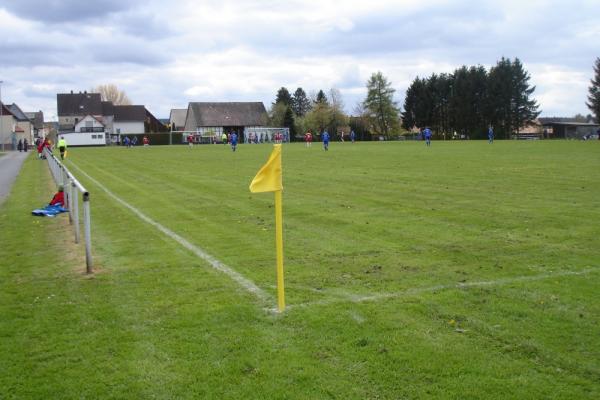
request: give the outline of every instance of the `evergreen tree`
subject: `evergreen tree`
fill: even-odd
[[[395,90],[380,71],[373,74],[367,83],[367,87],[368,91],[367,96],[363,103],[372,122],[372,125],[375,133],[383,135],[387,137],[398,125],[398,110],[394,101],[393,97]]]
[[[294,114],[292,109],[290,105],[286,109],[283,119],[283,126],[289,128],[289,132],[290,140],[294,139],[296,135],[295,123]]]
[[[503,57],[496,66],[491,68],[488,81],[488,88],[489,98],[487,115],[489,116],[490,122],[495,127],[495,134],[499,137],[510,138],[512,133],[518,132],[518,129],[527,122],[536,118],[539,114],[537,102],[529,97],[536,88],[529,86],[529,82],[530,76],[524,69],[518,58],[513,62],[509,59]]]
[[[595,117],[596,123],[600,123],[600,58],[597,58],[595,62],[594,69],[595,74],[593,79],[591,81],[591,85],[589,88],[588,102],[585,103]]]
[[[294,112],[297,116],[301,117],[305,116],[307,112],[311,110],[311,103],[307,96],[305,91],[300,87],[296,89],[292,98],[292,108]]]
[[[328,100],[327,97],[323,91],[324,90],[319,90],[319,91],[316,97],[315,103],[328,104]]]
[[[538,110],[538,105],[536,101],[530,97],[535,90],[535,86],[529,86],[530,75],[525,70],[519,59],[516,58],[512,65],[512,76],[513,82],[510,105],[512,109],[511,115],[512,115],[511,125],[512,131],[518,133],[520,128],[524,126],[527,122],[532,121],[541,113]]]
[[[282,87],[278,90],[275,102],[275,104],[277,104],[281,103],[287,105],[292,105],[292,97],[289,92],[287,88],[283,87]]]

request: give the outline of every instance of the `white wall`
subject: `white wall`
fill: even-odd
[[[14,130],[16,123],[16,119],[12,115],[8,115],[4,114],[0,121],[0,145],[3,140],[4,144],[12,146],[12,134]]]
[[[132,134],[141,134],[145,133],[144,122],[120,122],[114,121],[113,126],[113,134],[121,133],[121,135]],[[119,131],[120,128],[120,133]]]
[[[57,141],[62,135],[67,143],[67,147],[72,146],[101,146],[106,145],[105,132],[93,133],[89,133],[85,132],[83,133],[70,133],[62,134],[58,135]]]

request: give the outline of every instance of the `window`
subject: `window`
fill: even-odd
[[[86,121],[85,125],[87,125],[85,126],[89,128],[93,127],[93,121]]]
[[[103,139],[103,135],[97,135],[98,140],[99,139]]]
[[[91,135],[92,140],[93,139],[96,139],[97,137],[97,135]]]

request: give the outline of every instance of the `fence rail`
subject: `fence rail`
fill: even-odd
[[[84,236],[86,256],[86,273],[91,273],[93,265],[91,253],[91,226],[90,203],[90,194],[85,188],[61,162],[48,149],[44,149],[44,153],[54,180],[57,185],[63,186],[66,198],[66,202],[69,212],[69,222],[74,228],[75,242],[80,244],[80,225],[79,200],[80,194],[83,204],[83,220]]]

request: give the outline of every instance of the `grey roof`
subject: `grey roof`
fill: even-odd
[[[188,111],[185,126],[185,130],[194,130],[198,127],[206,127],[259,126],[266,126],[267,116],[266,110],[262,102],[191,102],[188,107]]]
[[[127,121],[144,122],[146,115],[146,108],[142,105],[113,105],[114,111],[114,121]]]
[[[110,101],[101,101],[102,115],[105,116],[110,116],[114,115],[114,106],[112,102]]]
[[[30,121],[29,119],[21,109],[14,102],[13,104],[6,106],[17,120],[18,121]]]
[[[25,114],[33,123],[35,129],[43,129],[44,121],[44,116],[42,111],[37,111],[39,112],[25,112]]]
[[[595,123],[577,122],[548,122],[544,124],[543,125],[572,126],[595,127],[600,125]]]
[[[185,126],[187,111],[187,109],[172,109],[170,115],[169,122],[175,126],[177,129],[177,127],[182,128]]]
[[[82,93],[71,93],[57,94],[57,106],[58,116],[71,116],[75,115],[80,116],[84,116],[89,114],[94,115],[101,115],[102,111],[101,98],[99,93],[89,93],[86,92]]]
[[[538,119],[542,125],[547,125],[559,123],[592,123],[593,125],[593,120],[589,122],[584,122],[579,119],[571,117],[540,117]]]

